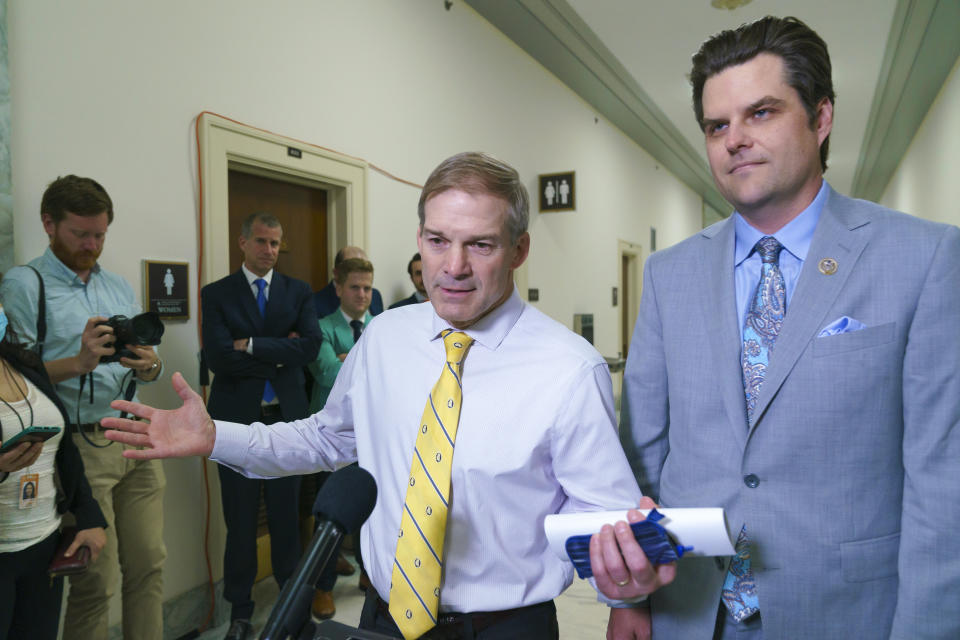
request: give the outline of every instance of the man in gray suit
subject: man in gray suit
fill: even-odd
[[[710,38],[693,58],[692,83],[696,116],[704,132],[708,157],[717,187],[736,210],[731,217],[648,259],[639,316],[625,371],[621,433],[644,494],[669,507],[723,506],[738,553],[733,559],[691,558],[679,562],[675,583],[652,594],[647,609],[635,609],[635,626],[652,617],[653,638],[693,640],[716,638],[960,638],[960,555],[956,548],[960,502],[960,231],[837,194],[823,179],[834,100],[827,47],[816,33],[795,19],[768,18]],[[598,583],[610,597],[629,598],[632,585],[618,587],[635,568],[636,546],[619,525],[598,535],[593,564]]]

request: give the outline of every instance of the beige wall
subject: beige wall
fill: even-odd
[[[602,118],[491,26],[460,2],[447,12],[441,3],[424,0],[304,1],[170,1],[161,3],[97,0],[68,4],[51,0],[7,0],[14,131],[12,135],[16,260],[23,263],[46,246],[37,211],[42,190],[53,177],[70,172],[96,177],[112,193],[117,213],[101,264],[125,276],[140,292],[142,257],[188,261],[193,275],[197,268],[195,116],[205,109],[266,129],[364,158],[404,178],[420,183],[441,159],[460,150],[477,149],[491,152],[516,166],[533,191],[537,173],[577,171],[578,211],[532,216],[528,285],[540,289],[539,307],[570,327],[574,312],[594,312],[597,347],[605,355],[617,354],[617,309],[611,306],[610,289],[618,283],[617,239],[647,247],[650,226],[655,226],[660,249],[697,231],[701,218],[701,200]],[[165,577],[165,595],[170,598],[204,582],[202,477],[198,460],[166,461],[165,535],[170,551]],[[377,283],[388,302],[410,293],[404,266],[415,248],[417,190],[369,172],[369,253],[377,268]],[[166,380],[141,394],[146,401],[172,407],[168,373],[179,369],[195,384],[196,326],[192,323],[168,325],[162,350],[168,364]],[[219,578],[223,530],[215,494],[213,540],[215,576]]]
[[[956,225],[960,222],[960,142],[960,61],[958,60],[923,122],[885,191],[881,204],[925,218]]]

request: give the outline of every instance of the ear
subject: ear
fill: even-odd
[[[336,294],[338,298],[342,298],[343,289],[341,285],[334,280],[334,285]]]
[[[529,253],[530,241],[530,237],[528,232],[524,232],[517,241],[517,245],[514,249],[516,253],[511,263],[511,269],[517,269],[524,263]]]
[[[419,253],[423,256],[422,237],[422,225],[418,225],[416,233],[416,241]]]
[[[52,216],[48,213],[44,213],[41,217],[42,222],[45,233],[50,237],[54,235],[56,228],[56,224],[53,220]]]
[[[822,145],[824,141],[832,131],[833,117],[833,104],[828,98],[824,97],[817,105],[817,113],[815,123],[814,122],[818,137],[818,144]]]

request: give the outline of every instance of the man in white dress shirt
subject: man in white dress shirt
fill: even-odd
[[[323,410],[304,420],[253,429],[209,418],[197,396],[177,374],[174,384],[185,405],[173,412],[126,403],[121,406],[151,423],[110,420],[108,437],[146,447],[129,453],[133,457],[206,455],[248,476],[271,477],[337,468],[356,460],[375,477],[379,492],[376,507],[362,531],[362,551],[375,593],[370,593],[360,626],[401,637],[388,611],[391,578],[413,454],[425,401],[446,359],[441,332],[453,328],[474,340],[462,365],[462,397],[443,550],[443,575],[436,627],[421,637],[558,639],[554,598],[572,582],[572,566],[549,551],[542,527],[546,514],[621,508],[637,504],[641,497],[617,438],[610,377],[604,360],[586,341],[522,301],[514,289],[512,274],[528,257],[528,195],[515,169],[483,153],[464,153],[445,160],[429,177],[420,199],[417,238],[430,305],[411,305],[374,318],[347,357]],[[673,566],[632,576],[646,593],[672,578]]]

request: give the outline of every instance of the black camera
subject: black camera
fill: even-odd
[[[115,354],[101,357],[100,363],[108,363],[117,362],[123,357],[137,359],[138,355],[123,346],[128,344],[135,345],[159,345],[165,328],[157,313],[152,311],[140,314],[131,318],[121,315],[112,316],[105,322],[99,324],[111,327],[114,333],[115,341],[104,346],[116,346]]]

